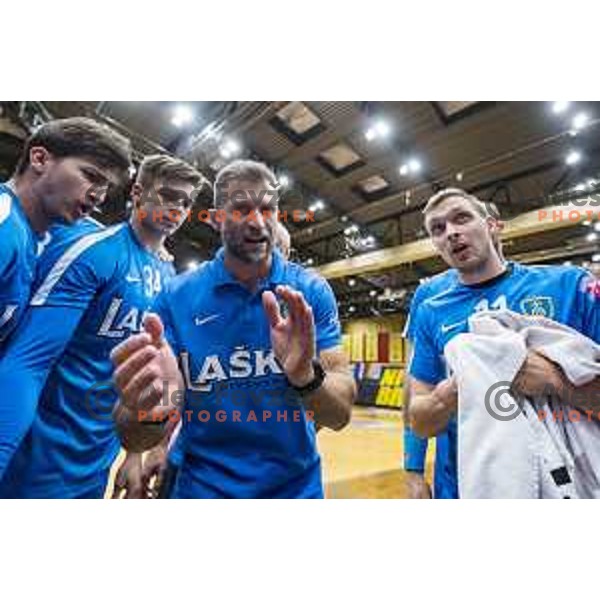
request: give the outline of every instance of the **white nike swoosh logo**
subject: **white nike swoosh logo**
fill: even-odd
[[[214,320],[220,316],[219,314],[214,314],[204,318],[195,317],[194,322],[196,326],[200,326],[205,324]]]
[[[441,328],[442,333],[446,333],[454,329],[463,325],[466,321],[462,321],[449,325],[442,325]]]
[[[126,279],[127,282],[134,283],[141,282],[141,278],[132,276],[131,275],[127,275],[125,279]]]

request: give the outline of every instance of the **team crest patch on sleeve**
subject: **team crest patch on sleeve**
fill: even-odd
[[[0,194],[0,224],[6,220],[9,215],[11,211],[12,199],[9,194],[3,193],[5,194]]]
[[[527,314],[533,316],[543,317],[551,319],[554,318],[555,310],[553,299],[551,297],[543,296],[533,296],[523,299],[520,304],[521,310],[524,314]]]

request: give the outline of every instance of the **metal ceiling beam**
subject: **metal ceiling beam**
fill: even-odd
[[[9,119],[7,118],[0,117],[0,133],[8,135],[21,140],[26,140],[27,132],[22,128]]]
[[[348,213],[349,220],[366,227],[375,222],[384,220],[411,210],[418,210],[424,203],[426,194],[430,192],[430,180],[400,191],[380,200],[363,205],[353,210]],[[466,167],[460,170],[465,175],[502,163],[570,136],[570,130],[566,129],[556,134],[545,137],[487,160]],[[339,235],[344,227],[335,217],[316,224],[307,231],[301,231],[293,235],[293,241],[296,245],[311,244],[318,240],[331,236]],[[436,173],[435,180],[451,180],[455,174],[451,172]],[[588,124],[587,129],[600,125],[600,119],[595,119]],[[598,147],[591,149],[590,154],[598,152]],[[497,181],[506,181],[512,174]],[[476,190],[477,186],[469,186],[469,190]],[[410,201],[406,198],[410,193]]]
[[[585,255],[590,255],[596,253],[598,249],[598,245],[594,243],[587,244],[573,247],[563,247],[523,253],[510,256],[510,259],[521,263],[532,264],[538,264],[550,261],[554,261],[574,257],[579,257]]]

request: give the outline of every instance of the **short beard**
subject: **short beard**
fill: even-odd
[[[226,250],[229,253],[238,260],[246,264],[251,265],[259,263],[270,255],[272,251],[272,246],[271,242],[267,241],[265,253],[261,250],[254,253],[247,253],[242,247],[242,245],[232,241],[223,236],[222,239],[223,246]]]

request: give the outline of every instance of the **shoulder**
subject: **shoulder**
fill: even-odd
[[[563,283],[571,281],[575,282],[591,276],[589,272],[580,267],[571,265],[526,265],[515,263],[515,271],[526,276],[532,277],[551,282],[559,281]]]
[[[95,261],[109,258],[114,261],[119,255],[119,251],[114,245],[124,241],[126,228],[124,224],[119,224],[90,232],[84,233],[69,245],[66,253],[75,258],[82,257]]]
[[[170,296],[179,298],[187,295],[188,299],[195,297],[201,292],[209,288],[212,281],[212,267],[213,261],[208,261],[201,264],[198,268],[174,275],[166,284],[165,290]],[[168,267],[172,267],[172,263],[163,263]]]
[[[455,282],[457,279],[457,271],[454,269],[448,269],[431,277],[426,280],[422,285],[427,289],[432,289],[434,290],[444,288],[449,284]]]
[[[40,258],[38,271],[41,276],[45,274],[55,280],[59,279],[68,271],[73,268],[85,265],[92,269],[99,276],[108,276],[120,252],[114,246],[115,241],[120,239],[122,235],[122,225],[117,225],[96,230],[91,233],[83,231],[78,237],[76,231],[66,235],[61,230],[61,237],[51,241],[49,246]]]
[[[284,267],[284,279],[286,284],[295,289],[302,292],[310,303],[314,303],[327,298],[334,298],[333,291],[329,283],[319,272],[314,269],[304,267],[296,263],[288,261]]]
[[[413,296],[413,303],[417,304],[427,299],[445,291],[454,283],[457,281],[457,272],[453,269],[449,269],[423,281],[418,286]]]
[[[51,226],[46,234],[47,242],[44,242],[44,253],[49,249],[63,247],[70,245],[86,235],[97,232],[107,228],[92,218],[86,218],[72,224],[56,223]]]
[[[414,314],[411,312],[411,319],[414,319],[415,324],[422,324],[430,319],[431,315],[440,315],[443,313],[438,308],[436,311],[436,306],[439,306],[439,301],[437,296],[432,296],[427,298],[426,298],[414,307]]]
[[[5,191],[0,187],[0,246],[4,252],[11,248],[22,248],[28,245],[31,238],[29,224],[17,204],[17,200],[9,193]]]
[[[169,280],[173,279],[177,276],[177,272],[172,261],[164,260],[159,258],[158,263],[163,276]]]
[[[6,223],[10,223],[11,221],[15,219],[16,212],[14,207],[14,203],[12,195],[5,191],[0,187],[0,226],[2,226]]]

